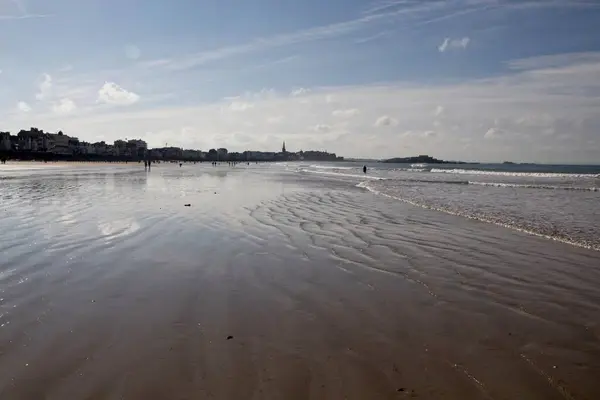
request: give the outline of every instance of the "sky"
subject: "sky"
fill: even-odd
[[[0,130],[14,133],[30,127],[62,132],[88,142],[141,138],[151,147],[172,146],[205,150],[224,146],[231,151],[257,150],[278,151],[285,140],[288,151],[324,150],[348,157],[384,158],[425,154],[451,160],[562,163],[600,163],[600,0],[253,0],[0,0]]]

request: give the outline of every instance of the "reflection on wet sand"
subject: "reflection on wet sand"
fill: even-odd
[[[88,399],[304,398],[393,399],[398,398],[457,399],[596,399],[600,393],[600,274],[598,253],[378,197],[340,181],[306,177],[260,169],[160,166],[149,172],[109,170],[97,174],[4,180],[0,198],[5,217],[0,220],[0,255],[0,398],[15,399]]]

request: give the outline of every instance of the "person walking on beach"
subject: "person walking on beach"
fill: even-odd
[[[363,173],[366,174],[367,170],[367,168],[365,164],[363,167]]]

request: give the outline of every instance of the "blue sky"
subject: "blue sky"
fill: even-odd
[[[32,125],[50,131],[61,129],[86,141],[140,137],[152,146],[169,145],[205,149],[221,145],[240,152],[247,149],[276,150],[285,139],[291,149],[326,149],[346,156],[385,157],[428,153],[438,157],[489,161],[600,162],[600,94],[600,0],[385,0],[381,1],[333,0],[329,2],[276,0],[167,1],[163,0],[0,0],[0,129],[15,131]]]

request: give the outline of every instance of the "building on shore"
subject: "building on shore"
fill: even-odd
[[[141,139],[121,140],[115,140],[112,145],[103,141],[92,143],[81,141],[76,137],[66,135],[61,131],[52,134],[33,127],[28,130],[21,130],[15,137],[8,132],[0,132],[0,152],[9,157],[12,152],[14,157],[30,159],[66,159],[89,160],[109,159],[122,160],[141,160],[145,159],[183,161],[257,161],[261,162],[276,161],[339,161],[344,159],[334,154],[320,151],[309,151],[289,152],[284,141],[280,152],[268,152],[247,150],[243,152],[230,152],[225,148],[211,149],[206,152],[193,149],[183,149],[178,147],[148,148],[147,143]]]
[[[0,151],[10,151],[12,150],[11,137],[10,132],[0,132]]]

